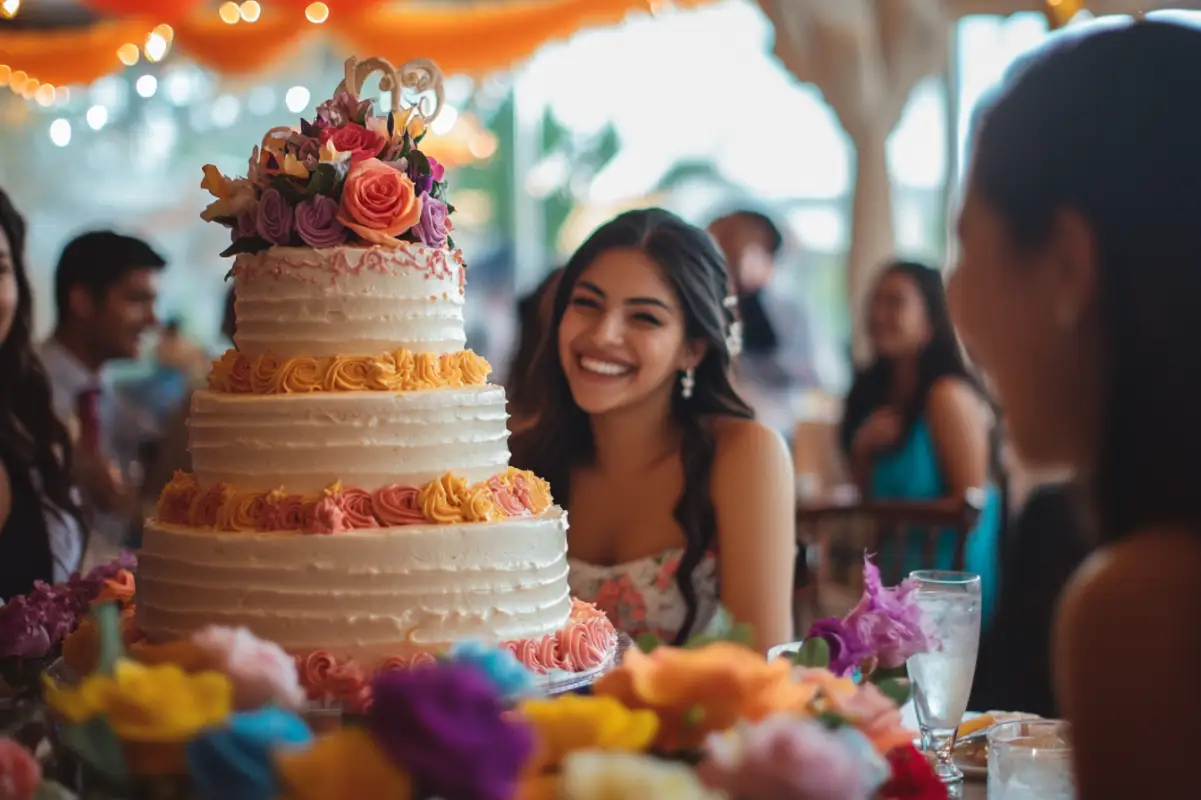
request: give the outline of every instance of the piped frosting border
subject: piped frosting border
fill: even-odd
[[[223,482],[204,487],[193,474],[178,470],[160,495],[156,511],[158,522],[218,531],[241,532],[288,532],[328,534],[420,524],[455,524],[498,521],[508,518],[543,514],[554,504],[548,483],[531,472],[510,468],[474,485],[449,472],[419,488],[392,483],[374,491],[333,483],[318,495],[301,495],[280,487],[272,491],[244,490]]]
[[[236,350],[228,350],[213,363],[208,379],[209,389],[225,393],[265,395],[322,392],[384,391],[398,392],[485,385],[492,368],[486,359],[470,350],[441,354],[411,351],[403,348],[377,356],[281,357],[269,352],[252,358]]]

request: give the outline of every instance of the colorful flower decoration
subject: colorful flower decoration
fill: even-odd
[[[510,650],[477,642],[463,642],[454,646],[450,653],[450,660],[454,663],[474,666],[491,681],[497,694],[504,698],[518,698],[531,693],[537,689],[537,684],[533,675],[516,657]]]
[[[274,759],[276,754],[305,748],[312,743],[312,734],[303,721],[292,713],[276,708],[265,709],[232,715],[225,726],[204,731],[189,743],[186,753],[188,772],[199,800],[268,800],[277,796],[279,785]]]
[[[299,751],[287,750],[276,754],[276,766],[281,786],[279,800],[349,800],[361,798],[410,798],[413,784],[407,775],[381,748],[367,729],[359,727],[347,727],[317,739],[311,747]]]
[[[681,763],[658,760],[643,755],[615,752],[580,751],[571,755],[564,762],[557,793],[562,800],[627,800],[631,798],[654,798],[658,800],[721,800],[725,795],[706,788],[691,768]]]
[[[248,629],[209,626],[193,634],[190,641],[199,651],[202,662],[208,668],[224,674],[233,686],[235,707],[241,710],[253,709],[272,704],[284,709],[299,710],[305,699],[305,694],[299,683],[295,661],[277,645],[257,638]]]
[[[649,747],[658,730],[658,719],[654,712],[647,710],[630,710],[613,697],[568,694],[552,699],[524,701],[518,708],[519,713],[534,729],[537,739],[537,757],[531,762],[532,772],[540,772],[557,768],[570,753],[582,750],[623,751],[639,752]]]
[[[0,738],[0,800],[30,800],[34,798],[42,779],[42,769],[31,753],[11,738]]]

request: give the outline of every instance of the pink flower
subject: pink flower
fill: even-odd
[[[0,800],[32,800],[42,779],[41,767],[28,751],[11,738],[2,738],[0,742]]]
[[[209,626],[193,634],[191,641],[202,654],[204,662],[212,669],[226,675],[233,685],[235,706],[241,710],[257,709],[271,704],[297,711],[305,700],[305,694],[299,683],[295,661],[277,645],[257,638],[248,629]]]
[[[322,144],[330,143],[339,153],[349,153],[352,163],[374,158],[379,155],[388,142],[386,136],[356,123],[350,122],[339,128],[323,128],[320,133],[320,140]]]
[[[422,203],[409,177],[375,158],[369,158],[352,163],[344,183],[338,220],[368,243],[397,248],[400,243],[397,238],[419,222],[422,211]]]
[[[851,631],[875,654],[882,668],[902,667],[910,656],[930,650],[934,643],[927,629],[923,613],[913,596],[917,585],[907,579],[896,587],[884,587],[878,568],[865,556],[864,569],[865,592],[860,601],[844,620],[846,628]]]
[[[708,786],[758,800],[867,800],[874,787],[865,772],[858,752],[845,741],[815,722],[786,715],[774,715],[752,725],[744,725],[728,733],[710,735],[705,744],[706,758],[698,768],[699,775]]]

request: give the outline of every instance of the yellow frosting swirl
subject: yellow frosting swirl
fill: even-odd
[[[265,353],[252,360],[232,349],[214,362],[207,383],[213,390],[234,393],[272,394],[355,391],[412,391],[439,388],[484,385],[492,368],[487,360],[469,350],[440,354],[425,352],[413,353],[403,348],[374,357],[348,355],[319,358],[296,356],[284,359],[272,353]]]
[[[531,509],[534,514],[540,514],[547,510],[553,504],[553,500],[548,482],[529,471],[522,471],[522,475],[526,482],[530,495],[533,508]]]
[[[363,391],[369,389],[372,371],[375,359],[359,356],[336,356],[331,359],[324,376],[322,387],[325,391]]]
[[[464,521],[463,501],[467,494],[468,488],[465,480],[448,472],[440,478],[429,483],[421,489],[418,495],[418,503],[425,517],[438,524],[450,524]]]
[[[281,364],[278,377],[279,386],[276,391],[280,393],[307,393],[321,390],[323,382],[323,376],[321,366],[317,360],[310,357],[298,356],[287,359]]]
[[[469,489],[460,506],[464,522],[488,522],[502,519],[505,515],[493,500],[491,489],[485,485],[478,485]]]
[[[266,496],[263,492],[250,490],[231,493],[218,512],[215,526],[220,529],[238,532],[256,531],[266,503]]]

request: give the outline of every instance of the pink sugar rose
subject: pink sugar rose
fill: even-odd
[[[29,752],[14,740],[6,737],[0,740],[0,800],[32,800],[42,780],[42,771],[40,765]]]
[[[322,144],[331,143],[339,153],[349,153],[352,163],[376,158],[388,143],[387,136],[356,123],[349,122],[340,128],[323,128],[319,135]]]
[[[422,210],[422,202],[408,176],[375,158],[368,158],[351,164],[344,184],[338,220],[368,243],[394,248],[401,245],[397,237],[405,233],[420,221]]]
[[[240,710],[253,710],[272,704],[285,709],[298,710],[305,700],[305,694],[299,683],[295,661],[277,645],[257,638],[248,629],[209,626],[193,634],[191,641],[203,655],[203,659],[210,668],[226,675],[233,685],[235,706]]]

